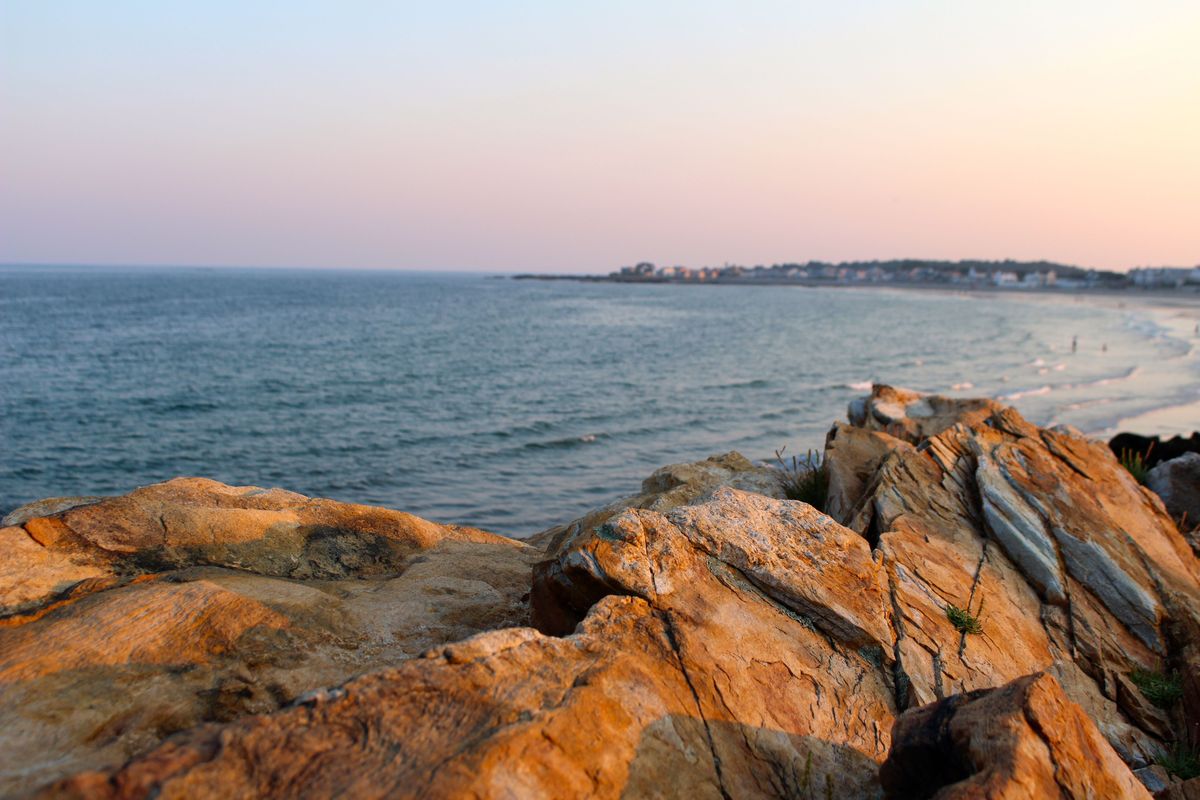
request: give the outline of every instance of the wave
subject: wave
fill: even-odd
[[[1142,371],[1141,366],[1133,366],[1119,373],[1104,376],[1091,380],[1072,383],[1046,384],[1035,388],[1025,389],[997,396],[996,400],[1007,401],[1015,401],[1025,397],[1045,395],[1057,391],[1068,391],[1107,386],[1130,380],[1138,376]],[[1049,370],[1039,370],[1039,374],[1046,374]]]
[[[551,440],[530,442],[523,445],[521,449],[530,450],[548,450],[567,449],[594,443],[601,439],[608,438],[608,434],[603,433],[567,437]]]
[[[766,388],[770,385],[770,381],[765,379],[752,379],[754,380],[741,381],[722,384],[715,384],[703,387],[707,390],[720,389]]]
[[[974,383],[970,382],[961,382],[954,384],[950,387],[952,391],[963,391],[975,388]]]
[[[1088,381],[1067,385],[1062,388],[1073,389],[1100,386],[1105,386],[1124,381],[1129,380],[1135,377],[1142,371],[1141,367],[1135,365],[1124,372]]]
[[[1000,395],[995,399],[1003,401],[1015,401],[1025,397],[1045,395],[1051,393],[1054,389],[1049,385],[1044,385],[1037,388],[1019,391],[1004,395]]]
[[[1062,406],[1061,411],[1074,411],[1097,406],[1109,404],[1113,402],[1112,398],[1097,398],[1099,399],[1088,400],[1071,403]]]
[[[874,385],[874,381],[859,381],[861,382],[856,382],[844,384],[842,388],[858,391],[871,391]]]

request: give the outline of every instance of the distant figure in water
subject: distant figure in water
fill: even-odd
[[[1107,344],[1105,343],[1103,344],[1102,345],[1102,352],[1107,352]]]
[[[1073,336],[1072,339],[1071,351],[1073,353],[1077,352],[1077,336]]]

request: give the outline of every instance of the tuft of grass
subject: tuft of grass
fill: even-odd
[[[1193,778],[1200,777],[1200,755],[1195,747],[1180,739],[1168,750],[1161,751],[1155,759],[1156,763],[1163,767],[1169,774],[1181,780],[1188,780]]]
[[[1145,485],[1149,468],[1146,462],[1149,452],[1145,453],[1124,449],[1120,453],[1119,460],[1122,466],[1137,480],[1139,484]]]
[[[1183,694],[1182,683],[1178,673],[1163,673],[1137,669],[1130,674],[1130,679],[1146,698],[1154,705],[1163,709],[1169,709],[1179,702]]]
[[[951,604],[946,607],[946,616],[955,629],[964,634],[975,635],[981,634],[983,630],[982,624],[979,618],[968,611]]]
[[[775,456],[779,466],[779,477],[785,496],[789,499],[803,501],[820,511],[824,511],[828,496],[829,476],[821,454],[810,449],[804,458],[793,456],[787,461],[784,457],[785,447],[775,451]]]

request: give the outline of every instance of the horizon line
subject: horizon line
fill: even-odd
[[[618,265],[600,273],[565,268],[560,270],[528,267],[509,269],[466,267],[372,266],[293,264],[233,264],[118,262],[0,261],[0,269],[24,268],[97,269],[238,270],[278,270],[372,272],[457,273],[502,275],[521,274],[555,274],[604,275],[628,265]],[[955,259],[905,256],[890,258],[855,259],[834,261],[816,259],[775,261],[769,264],[746,264],[730,261],[700,266],[695,269],[707,269],[737,266],[747,267],[818,263],[834,265],[884,263],[906,261],[934,263],[961,263],[966,262],[1027,264],[1044,263],[1049,265],[1101,272],[1127,273],[1135,269],[1175,268],[1179,269],[1200,268],[1200,262],[1194,265],[1135,265],[1107,269],[1056,261],[1047,258],[1029,259],[964,257]],[[682,266],[677,264],[659,264],[638,259],[631,264],[653,263],[657,266]]]

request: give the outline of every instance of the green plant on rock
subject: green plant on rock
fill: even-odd
[[[946,616],[955,629],[964,634],[973,635],[981,634],[983,630],[982,623],[979,616],[971,614],[968,610],[949,604],[946,608]],[[982,601],[978,610],[982,613]]]
[[[1146,698],[1154,705],[1163,709],[1169,709],[1179,702],[1183,694],[1181,679],[1177,672],[1165,673],[1139,669],[1130,674],[1130,679]]]
[[[779,479],[785,495],[788,499],[797,500],[807,503],[820,511],[824,510],[828,495],[829,478],[828,471],[820,453],[809,449],[804,459],[794,455],[787,461],[784,457],[785,447],[775,451],[775,456],[779,466]]]
[[[1200,755],[1195,746],[1180,738],[1169,750],[1161,751],[1154,761],[1160,765],[1171,775],[1182,780],[1188,780],[1193,778],[1200,777]]]
[[[1147,462],[1149,451],[1144,454],[1140,452],[1126,449],[1123,449],[1120,454],[1119,459],[1122,466],[1141,484],[1145,485],[1147,473],[1150,471]]]

